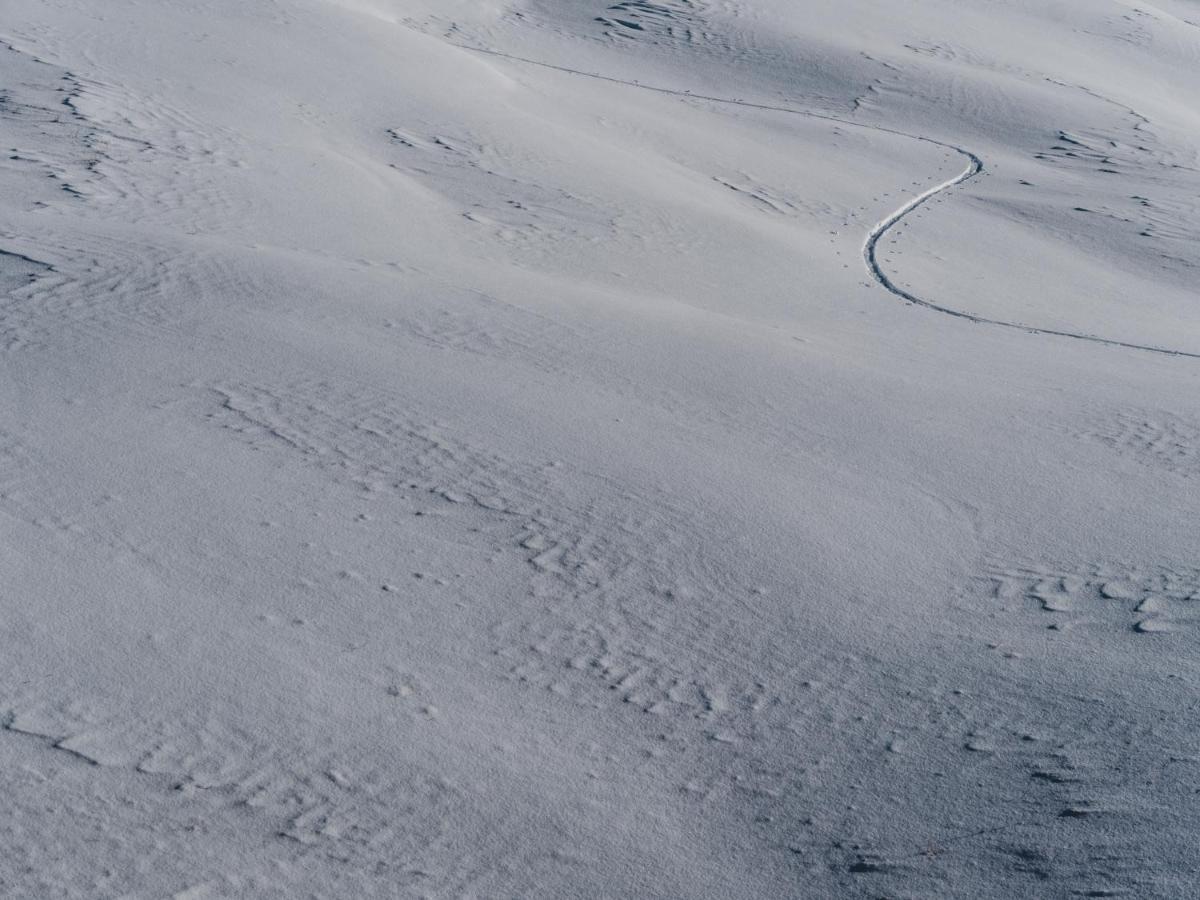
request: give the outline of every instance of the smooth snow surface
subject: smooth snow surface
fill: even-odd
[[[1197,897],[1200,888],[1200,2],[1173,0],[0,0],[0,796],[0,896],[18,898],[828,898]]]

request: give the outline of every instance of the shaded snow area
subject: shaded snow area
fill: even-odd
[[[1200,1],[1186,0],[0,0],[0,896],[16,898],[952,898],[1197,897],[1200,874]]]

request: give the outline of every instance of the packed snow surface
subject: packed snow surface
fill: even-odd
[[[0,896],[19,898],[828,898],[1197,897],[1200,870],[1200,1],[1178,0],[0,0]]]

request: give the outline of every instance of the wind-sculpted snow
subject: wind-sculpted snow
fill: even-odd
[[[1053,329],[989,318],[954,308],[923,298],[900,286],[885,270],[878,256],[878,243],[905,217],[932,198],[968,181],[984,171],[983,161],[971,151],[928,137],[862,123],[822,113],[744,100],[719,97],[683,90],[665,88],[550,64],[486,48],[467,46],[470,50],[586,77],[694,100],[728,104],[829,120],[856,127],[867,128],[951,149],[967,160],[967,166],[960,174],[913,197],[872,227],[867,235],[863,251],[868,269],[879,284],[900,299],[934,311],[976,323],[1017,329],[1026,333],[1069,338],[1129,349],[1200,359],[1199,353],[1140,344],[1088,334]]]
[[[1200,223],[1194,96],[1199,35],[1183,6],[731,0],[354,0],[5,3],[0,18],[0,531],[0,792],[0,895],[19,897],[1192,897],[1196,880],[1195,648],[1200,602],[1194,527],[1200,441],[1196,285]]]

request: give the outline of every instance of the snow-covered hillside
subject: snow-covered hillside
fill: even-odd
[[[0,896],[28,898],[484,898],[1195,897],[1200,883],[1200,530],[1200,2],[1164,0],[0,0],[0,847]]]

